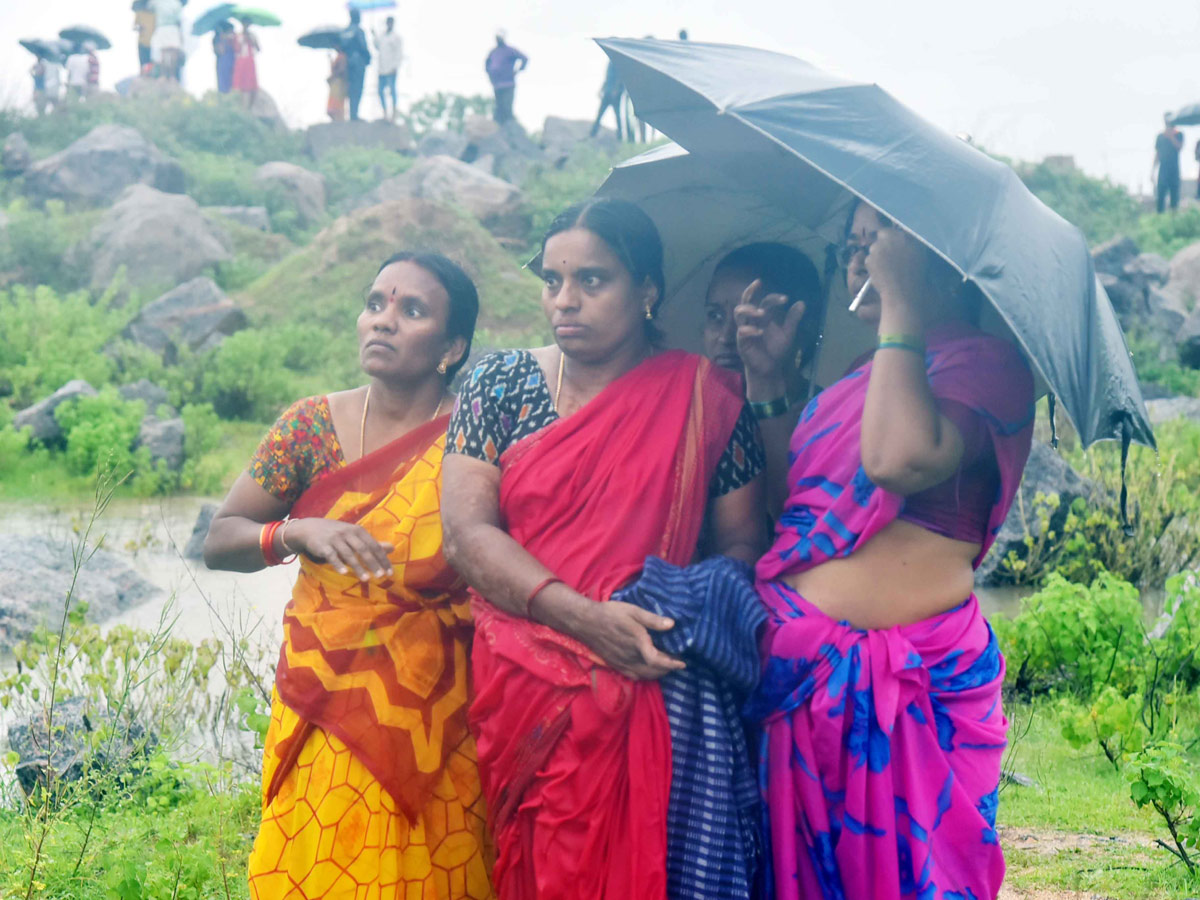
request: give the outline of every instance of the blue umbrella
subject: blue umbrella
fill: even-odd
[[[985,294],[999,321],[1020,344],[1042,384],[1056,395],[1075,425],[1084,446],[1106,437],[1155,445],[1140,389],[1117,319],[1098,279],[1083,234],[1036,199],[1009,167],[931,125],[875,85],[847,80],[785,55],[745,47],[650,40],[605,39],[598,42],[615,63],[639,115],[731,185],[757,197],[827,244],[838,242],[849,207],[856,197],[867,201],[944,258]]]
[[[220,23],[229,19],[236,5],[232,3],[223,3],[209,9],[198,17],[193,23],[192,30],[192,35],[202,35],[215,29]]]
[[[370,11],[396,8],[397,4],[394,0],[350,0],[347,4],[347,8],[353,10],[366,11]]]

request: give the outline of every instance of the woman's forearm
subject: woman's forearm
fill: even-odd
[[[206,566],[211,569],[240,572],[254,572],[268,567],[262,552],[260,541],[264,524],[242,516],[229,515],[213,518],[204,545],[204,558]],[[281,559],[287,552],[282,546],[280,534],[277,530],[274,539],[274,550]]]

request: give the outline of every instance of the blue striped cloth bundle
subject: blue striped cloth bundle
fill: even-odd
[[[752,584],[749,565],[720,556],[683,569],[649,556],[640,579],[611,597],[674,619],[675,625],[670,631],[652,633],[659,649],[682,658],[689,667],[660,681],[671,730],[673,769],[668,816],[668,894],[671,900],[750,900],[762,852],[760,800],[740,712],[741,703],[757,682],[760,671],[757,632],[767,617]]]

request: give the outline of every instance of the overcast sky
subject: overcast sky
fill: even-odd
[[[506,27],[510,43],[530,56],[530,68],[519,78],[515,111],[526,127],[537,129],[547,114],[589,119],[594,113],[606,58],[589,40],[593,36],[671,37],[684,26],[695,40],[754,45],[790,53],[846,76],[877,82],[926,117],[952,132],[967,132],[989,149],[1015,157],[1037,160],[1049,154],[1070,154],[1089,173],[1108,176],[1138,190],[1148,185],[1153,142],[1163,111],[1200,100],[1200,5],[1193,0],[1014,0],[1003,3],[971,0],[865,0],[817,3],[803,0],[693,0],[678,5],[635,0],[527,0],[518,4],[489,0],[424,0],[404,3],[395,12],[408,57],[398,85],[408,100],[439,90],[467,93],[489,92],[482,65],[496,27]],[[64,25],[82,22],[102,29],[115,45],[102,55],[102,84],[108,87],[137,68],[129,0],[0,0],[0,104],[28,102],[32,58],[15,43],[18,37],[54,35]],[[284,18],[284,27],[260,30],[259,82],[276,100],[288,121],[296,127],[323,119],[328,62],[325,53],[297,47],[295,37],[314,26],[344,21],[344,5],[334,0],[252,0]],[[214,86],[213,57],[207,41],[195,39],[185,77],[188,89],[198,94]],[[1194,175],[1191,149],[1200,129],[1191,130],[1184,156],[1184,176]],[[367,116],[379,114],[370,71],[364,109]],[[191,0],[185,12],[193,18],[211,5],[210,0]],[[370,14],[364,24],[381,27],[384,14]]]

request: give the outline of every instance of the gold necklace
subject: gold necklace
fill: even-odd
[[[560,349],[560,358],[557,376],[557,384],[554,399],[554,411],[557,413],[559,409],[559,400],[562,386],[565,360],[565,356]]]
[[[360,425],[360,459],[365,455],[365,429],[371,391],[371,385],[368,384]],[[444,394],[439,400],[434,412],[429,421],[436,420],[444,402]]]

